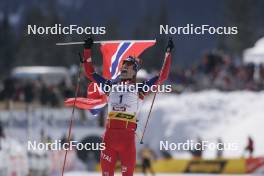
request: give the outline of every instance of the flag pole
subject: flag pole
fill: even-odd
[[[156,42],[156,39],[152,40],[107,40],[95,41],[92,43],[99,43],[103,44],[112,43],[129,42],[140,42],[138,43],[143,42]],[[57,46],[74,45],[81,45],[85,43],[84,41],[80,42],[66,42],[56,43]]]

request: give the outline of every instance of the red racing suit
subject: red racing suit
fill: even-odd
[[[133,174],[136,162],[135,132],[136,131],[137,123],[136,115],[139,108],[138,100],[143,98],[149,92],[145,92],[140,86],[137,90],[131,92],[129,91],[119,92],[115,91],[114,85],[117,85],[121,82],[115,82],[108,80],[101,76],[96,73],[94,69],[92,64],[91,53],[91,49],[85,49],[83,53],[84,61],[84,68],[86,77],[91,80],[95,82],[104,86],[111,86],[112,88],[111,93],[108,92],[108,115],[106,125],[105,124],[106,129],[103,137],[103,141],[105,144],[105,150],[101,151],[100,162],[103,176],[113,176],[117,159],[121,160],[121,171],[123,176],[132,176]],[[159,76],[156,76],[151,79],[146,81],[142,83],[142,86],[146,85],[149,86],[157,84],[161,84],[167,79],[169,72],[171,60],[171,55],[168,51],[165,55],[166,59],[164,66],[161,71]],[[134,84],[130,82],[126,82],[126,84]]]

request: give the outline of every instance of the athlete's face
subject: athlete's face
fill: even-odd
[[[121,72],[121,79],[131,79],[136,75],[136,71],[134,69],[134,64],[135,63],[131,62],[124,61],[122,65]]]

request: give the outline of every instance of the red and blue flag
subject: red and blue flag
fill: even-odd
[[[102,43],[101,46],[101,51],[103,55],[103,76],[107,79],[116,79],[120,73],[121,65],[123,60],[129,56],[137,57],[146,49],[154,45],[156,41],[154,40],[142,40],[136,41],[130,40],[132,41],[124,41],[116,42],[110,43],[112,42]]]

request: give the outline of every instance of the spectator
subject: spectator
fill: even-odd
[[[57,87],[53,86],[50,86],[50,90],[49,88],[50,92],[49,99],[52,107],[60,106],[58,105],[60,104],[59,97],[59,93]]]
[[[39,96],[41,105],[45,106],[46,105],[48,104],[49,100],[49,90],[45,84],[44,83],[40,84],[42,85],[40,89],[40,94],[39,92],[40,95]]]
[[[245,153],[247,150],[249,154],[249,158],[252,158],[254,150],[254,143],[253,139],[249,136],[248,137],[248,142],[246,147],[245,148]]]
[[[197,140],[195,146],[197,147],[195,149],[190,151],[194,159],[201,159],[202,157],[203,150],[202,146],[202,142],[203,143],[201,138],[199,137],[197,137]]]
[[[28,82],[28,84],[27,82],[24,88],[25,102],[29,104],[32,103],[33,99],[34,101],[34,86],[32,82]]]
[[[141,151],[140,150],[140,154],[139,152],[142,162],[142,171],[145,176],[147,173],[147,171],[151,171],[149,172],[153,175],[155,175],[155,173],[152,167],[151,161],[156,158],[155,153],[150,149],[148,145],[145,145]]]
[[[13,105],[13,102],[15,93],[16,89],[15,91],[15,86],[14,79],[10,78],[8,78],[4,80],[3,87],[3,91],[1,93],[3,97],[6,102],[6,109],[11,109]]]
[[[3,126],[1,122],[0,123],[0,152],[2,148],[2,139],[6,137],[5,136]]]
[[[217,146],[218,146],[216,155],[218,159],[221,159],[223,156],[224,146],[223,142],[221,138],[218,138],[217,141]]]

